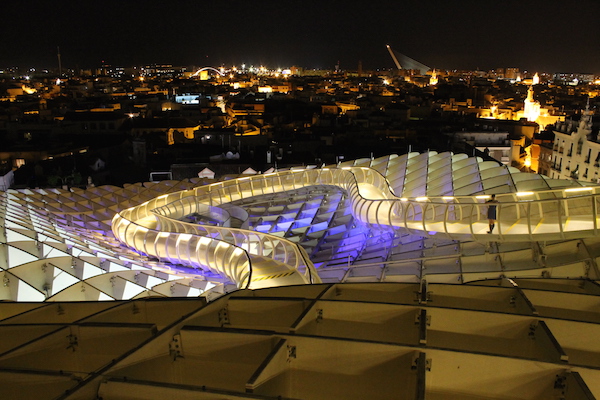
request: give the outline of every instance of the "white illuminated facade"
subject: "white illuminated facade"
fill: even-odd
[[[530,86],[528,90],[528,95],[524,102],[524,109],[523,113],[527,121],[534,122],[539,118],[541,112],[541,108],[540,103],[534,100],[533,95],[533,86]]]
[[[542,107],[539,101],[535,100],[533,85],[529,85],[526,99],[524,100],[523,109],[515,114],[515,120],[525,119],[530,122],[535,122],[540,126],[540,130],[542,130],[548,125],[564,120],[564,116],[556,115],[556,111],[550,107]]]
[[[362,399],[366,398],[437,399],[590,399],[600,396],[600,288],[599,186],[550,178],[460,154],[430,152],[354,160],[327,167],[283,171],[202,185],[199,179],[67,191],[56,189],[7,190],[0,199],[0,264],[3,283],[0,288],[0,329],[3,333],[0,357],[0,394],[10,399],[148,399],[171,398],[224,399]],[[495,232],[488,234],[487,201],[492,193],[499,199]]]
[[[592,112],[589,108],[589,103],[585,110],[582,114],[579,122],[570,120],[556,123],[554,132],[555,136],[552,157],[552,168],[550,176],[557,179],[575,179],[583,181],[596,182],[600,179],[600,143],[592,135]]]

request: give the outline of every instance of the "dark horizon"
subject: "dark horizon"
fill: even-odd
[[[60,49],[63,68],[97,68],[104,62],[118,67],[162,63],[178,66],[265,65],[274,68],[296,66],[307,68],[333,69],[339,61],[342,70],[356,70],[360,60],[365,70],[396,68],[385,47],[387,43],[395,50],[432,67],[447,70],[485,70],[514,67],[533,72],[577,72],[600,73],[600,56],[594,42],[600,30],[595,19],[600,10],[600,3],[589,0],[581,1],[569,8],[555,0],[533,0],[526,3],[509,0],[499,3],[485,0],[460,4],[438,1],[405,4],[401,2],[373,1],[320,2],[307,0],[298,5],[267,0],[256,3],[236,0],[195,2],[186,0],[175,0],[167,3],[154,0],[121,2],[110,0],[100,3],[75,2],[71,0],[44,1],[33,0],[24,8],[15,2],[5,4],[5,33],[0,49],[0,68],[13,66],[58,69],[57,45]]]

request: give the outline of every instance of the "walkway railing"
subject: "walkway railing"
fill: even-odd
[[[364,167],[345,167],[287,171],[241,178],[165,195],[117,214],[113,221],[113,230],[118,239],[142,252],[178,263],[184,263],[222,273],[239,285],[250,285],[250,259],[254,257],[253,271],[257,270],[270,259],[280,266],[284,266],[294,275],[299,275],[304,283],[318,282],[316,271],[302,248],[295,243],[274,235],[223,226],[210,226],[183,222],[178,219],[191,213],[213,211],[220,205],[255,196],[282,192],[317,185],[334,185],[346,191],[350,199],[354,216],[365,223],[398,229],[402,228],[423,235],[437,235],[457,240],[500,241],[524,241],[555,240],[576,237],[594,236],[598,234],[598,205],[600,201],[600,187],[592,186],[496,195],[497,219],[496,228],[492,234],[488,234],[486,195],[401,198],[394,196],[386,178],[373,169]]]

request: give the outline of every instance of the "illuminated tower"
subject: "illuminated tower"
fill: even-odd
[[[435,70],[435,68],[432,72],[429,82],[429,86],[430,84],[432,86],[437,84],[438,82],[437,74]]]
[[[540,103],[534,100],[533,95],[534,95],[533,86],[530,86],[528,90],[528,95],[524,102],[524,117],[526,117],[528,121],[533,122],[537,120],[540,115]]]
[[[534,85],[538,85],[540,83],[540,79],[538,73],[536,72],[532,80],[532,84]]]

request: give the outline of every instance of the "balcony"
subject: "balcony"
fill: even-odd
[[[559,152],[559,154],[563,154],[564,152],[564,148],[562,147],[560,147]]]
[[[570,151],[567,153],[567,157],[571,157],[572,155],[572,151]]]
[[[590,157],[586,158],[584,162],[587,164],[591,163],[590,162],[590,158],[588,158]]]

